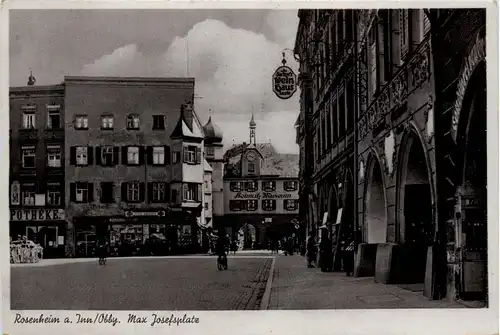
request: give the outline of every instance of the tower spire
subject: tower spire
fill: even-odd
[[[32,71],[30,71],[30,75],[28,79],[27,85],[30,86],[34,85],[36,82],[36,80],[32,73]]]
[[[250,135],[250,139],[249,143],[255,145],[256,145],[256,136],[255,138],[256,123],[254,119],[254,115],[252,111],[252,116],[250,122],[249,121]]]

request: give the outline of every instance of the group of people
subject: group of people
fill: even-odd
[[[309,268],[318,266],[322,272],[329,272],[333,271],[334,263],[334,247],[332,241],[328,235],[328,231],[324,229],[318,245],[313,234],[309,235],[306,246],[307,260],[307,265]],[[336,255],[340,256],[342,270],[345,271],[347,276],[350,276],[354,274],[354,253],[355,247],[353,239],[348,239],[345,241],[341,241]],[[319,259],[318,256],[318,248],[319,250]]]
[[[43,248],[39,245],[30,240],[28,240],[26,236],[22,236],[18,235],[16,240],[12,240],[12,236],[10,239],[10,263],[35,263],[43,258]]]

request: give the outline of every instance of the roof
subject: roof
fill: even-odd
[[[274,176],[295,178],[298,177],[299,171],[299,154],[290,154],[278,153],[272,145],[271,143],[257,143],[254,149],[258,150],[262,157],[261,176]],[[236,177],[241,175],[241,157],[243,152],[250,148],[250,144],[244,143],[242,144],[236,145],[226,151],[224,157],[226,160],[226,176],[232,176]]]
[[[198,122],[196,122],[197,116],[195,116],[192,125],[192,131],[185,121],[183,106],[181,109],[181,114],[177,123],[170,137],[173,138],[194,138],[203,139],[204,137],[199,127],[198,126]]]
[[[208,163],[206,159],[204,159],[204,171],[207,172],[212,172],[213,170],[209,163]]]
[[[212,121],[211,115],[208,121],[204,127],[203,126],[203,131],[205,135],[205,139],[206,143],[217,143],[222,142],[223,138],[223,134],[221,129],[215,124]]]

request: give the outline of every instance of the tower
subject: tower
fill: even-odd
[[[27,85],[29,86],[33,86],[36,82],[36,80],[32,73],[32,71],[30,71],[30,75],[28,79]]]
[[[249,123],[250,133],[250,139],[249,144],[257,145],[256,144],[256,136],[255,138],[256,123],[254,120],[254,115],[252,112],[252,117]]]

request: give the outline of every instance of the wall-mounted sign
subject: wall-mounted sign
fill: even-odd
[[[20,205],[20,185],[18,181],[14,181],[11,186],[11,205]]]
[[[290,67],[286,66],[280,66],[274,73],[272,79],[273,91],[278,98],[286,100],[292,97],[297,90],[297,76]]]
[[[63,209],[10,209],[10,221],[44,221],[61,220],[65,220],[65,213]]]
[[[249,193],[243,192],[239,192],[235,194],[234,198],[239,199],[287,199],[292,198],[292,194],[287,193],[283,194],[281,194],[270,192],[261,192]]]
[[[125,216],[128,217],[149,216],[158,216],[160,217],[165,216],[165,211],[161,210],[159,211],[143,212],[127,211],[125,212]]]

